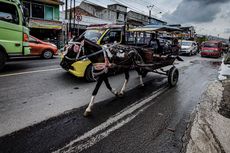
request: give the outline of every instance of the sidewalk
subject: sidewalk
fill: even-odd
[[[190,128],[189,139],[186,150],[187,153],[194,153],[192,152],[201,153],[218,153],[222,152],[226,153],[230,153],[230,77],[230,65],[222,63],[220,72],[219,81],[216,81],[210,84],[207,89],[202,95],[200,103],[195,111],[195,116]]]

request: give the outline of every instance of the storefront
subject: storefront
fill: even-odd
[[[56,44],[59,48],[63,42],[59,41],[63,39],[61,39],[62,29],[62,22],[59,21],[60,17],[60,13],[59,6],[64,4],[60,1],[56,0],[57,1],[51,0],[26,0],[28,1],[23,1],[23,5],[29,10],[29,17],[30,17],[29,21],[30,35],[31,35],[40,39],[44,41],[50,42]]]
[[[62,42],[59,41],[63,39],[61,37],[62,31],[62,23],[59,21],[52,21],[44,20],[34,19],[30,19],[29,25],[30,29],[30,34],[44,41],[50,42],[55,44],[59,47],[60,46],[62,46]]]

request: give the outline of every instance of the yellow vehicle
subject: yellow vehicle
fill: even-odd
[[[84,37],[100,45],[104,45],[104,44],[117,42],[118,43],[122,43],[123,40],[124,42],[124,25],[92,25],[87,28],[87,30],[81,35],[84,35]],[[92,66],[91,62],[87,59],[86,59],[84,60],[83,60],[75,62],[69,61],[68,65],[64,64],[61,63],[62,68],[66,70],[72,74],[78,77],[83,77],[88,81],[94,81],[94,79],[92,75]],[[78,37],[74,38],[68,43],[70,45],[76,42],[77,38]],[[64,57],[65,52],[64,50],[63,55]]]

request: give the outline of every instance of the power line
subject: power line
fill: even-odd
[[[139,9],[139,8],[134,7],[129,4],[124,2],[120,0],[112,0],[118,3],[122,4],[126,6],[132,10],[137,12],[138,13],[144,14],[147,15],[145,13],[147,12],[143,12],[145,11]]]

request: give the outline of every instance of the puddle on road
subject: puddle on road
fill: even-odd
[[[196,64],[200,64],[210,66],[215,68],[219,68],[221,65],[222,61],[221,60],[217,60],[213,59],[216,61],[199,60],[190,61],[190,63]]]
[[[208,62],[212,64],[210,65],[216,66],[220,66],[222,62],[220,61],[217,61],[213,62]]]
[[[218,79],[221,81],[225,80],[229,78],[230,78],[230,69],[229,64],[226,64],[222,63],[220,67],[220,69]]]

